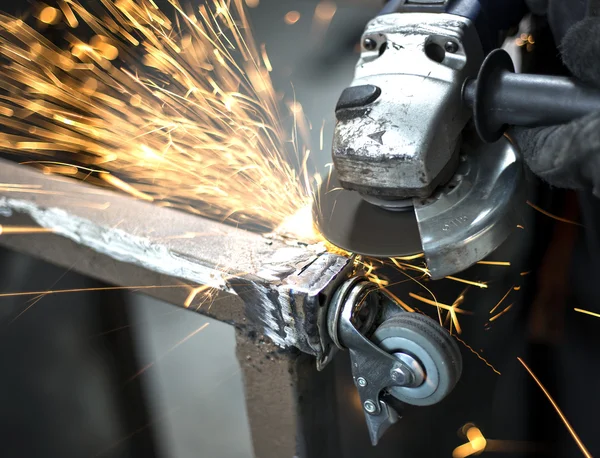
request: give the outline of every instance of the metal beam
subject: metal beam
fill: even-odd
[[[248,410],[256,456],[262,458],[293,456],[298,453],[298,443],[302,443],[302,449],[310,450],[310,425],[298,418],[299,402],[297,397],[316,375],[314,359],[298,358],[298,352],[281,353],[281,349],[295,347],[316,357],[321,367],[327,363],[333,352],[325,330],[326,305],[336,286],[352,272],[352,261],[344,257],[326,253],[322,247],[287,243],[210,220],[65,178],[45,175],[35,170],[0,159],[0,223],[4,226],[33,226],[50,229],[48,233],[12,235],[7,231],[0,236],[0,244],[109,283],[122,286],[153,286],[139,291],[183,307],[193,286],[207,285],[220,291],[216,298],[201,307],[191,304],[191,309],[234,325],[237,331],[237,354],[244,373]],[[263,358],[269,363],[267,368],[253,362]],[[315,418],[324,416],[313,411]]]
[[[292,297],[297,289],[312,295],[306,288],[325,288],[348,263],[347,258],[327,254],[321,246],[294,245],[193,215],[65,178],[45,175],[35,170],[6,161],[0,161],[0,223],[7,225],[34,225],[51,230],[53,234],[1,235],[0,243],[99,279],[123,286],[155,285],[160,278],[161,286],[187,284],[191,287],[156,288],[162,291],[147,290],[175,304],[183,305],[193,286],[204,285],[232,294],[242,293],[246,299],[247,311],[237,314],[225,307],[211,306],[198,310],[220,320],[242,324],[246,315],[250,316],[277,345],[288,347],[293,346],[312,354],[318,355],[324,350],[307,341],[305,323],[317,317],[305,316],[306,307],[315,304],[297,304]]]

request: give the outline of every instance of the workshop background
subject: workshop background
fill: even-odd
[[[250,458],[252,451],[240,369],[236,358],[233,328],[136,293],[119,291],[89,291],[79,293],[42,295],[36,298],[0,297],[0,358],[3,370],[0,379],[0,457],[96,457]],[[335,359],[338,376],[335,402],[339,420],[329,432],[341,436],[338,457],[450,457],[453,449],[465,441],[458,431],[470,421],[479,427],[488,439],[498,441],[496,456],[580,456],[580,451],[546,398],[515,358],[522,357],[550,391],[592,454],[600,452],[597,416],[600,404],[596,389],[600,373],[598,336],[600,320],[572,312],[574,306],[599,311],[599,303],[576,304],[565,284],[570,272],[584,279],[590,273],[572,268],[571,251],[577,248],[578,227],[561,224],[532,211],[523,219],[526,230],[518,231],[492,258],[511,261],[512,267],[480,274],[492,280],[487,290],[473,291],[468,303],[471,309],[489,310],[510,287],[520,287],[511,311],[486,328],[486,316],[464,321],[464,339],[502,375],[463,346],[464,374],[454,393],[438,406],[407,409],[401,422],[388,432],[376,449],[370,446],[363,416],[349,372],[349,361],[342,355]],[[330,25],[313,21],[318,0],[253,0],[249,13],[257,43],[265,43],[274,69],[272,75],[276,89],[285,93],[286,101],[296,97],[314,126],[324,122],[324,149],[312,154],[321,170],[328,161],[334,119],[333,111],[338,95],[351,80],[357,55],[356,47],[365,23],[377,13],[381,0],[338,0]],[[0,293],[101,287],[105,285],[75,273],[2,248]],[[548,189],[531,179],[530,198],[557,212],[576,212],[576,195]],[[543,52],[529,64],[550,72],[560,72],[555,51]],[[31,4],[2,1],[2,11],[19,15],[27,10]],[[440,299],[456,297],[463,286],[452,284],[435,291]],[[207,321],[207,330],[173,348],[179,341]],[[542,26],[538,46],[554,49]],[[300,17],[293,25],[284,19],[288,11],[297,11]],[[318,144],[319,128],[312,129],[313,141]],[[481,275],[470,269],[471,278]]]

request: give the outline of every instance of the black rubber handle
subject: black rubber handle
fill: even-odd
[[[515,73],[511,57],[503,50],[498,49],[490,53],[481,67],[477,80],[468,80],[463,87],[463,99],[465,104],[473,109],[474,122],[479,135],[485,142],[493,142],[499,139],[509,125],[514,125],[531,127],[561,124],[600,110],[600,90],[587,86],[573,78]]]

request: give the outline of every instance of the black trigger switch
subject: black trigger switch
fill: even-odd
[[[367,84],[366,85],[354,86],[346,88],[342,93],[336,105],[336,113],[341,110],[361,108],[370,104],[377,100],[381,93],[381,89],[375,85]]]

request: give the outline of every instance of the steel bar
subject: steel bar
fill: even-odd
[[[316,356],[321,367],[327,363],[332,353],[324,328],[325,305],[334,288],[349,275],[352,269],[352,260],[324,252],[323,247],[295,244],[266,237],[193,215],[65,178],[45,175],[35,170],[0,159],[0,223],[4,227],[19,226],[47,228],[50,232],[12,235],[7,230],[0,235],[0,244],[113,284],[123,286],[153,286],[140,291],[232,324],[236,327],[238,358],[244,374],[248,411],[256,456],[262,458],[294,456],[300,447],[310,451],[310,424],[298,418],[299,405],[298,394],[316,375],[314,359],[297,359],[298,352],[281,351],[293,347]],[[218,290],[220,294],[200,307],[186,300],[193,288],[204,284]],[[264,359],[269,367],[255,363]],[[323,413],[313,412],[312,416],[321,417]]]
[[[162,297],[182,306],[193,287],[204,285],[232,294],[242,293],[246,299],[246,310],[239,314],[215,304],[198,310],[221,320],[242,324],[248,314],[276,344],[285,347],[294,346],[309,353],[318,354],[322,349],[307,341],[305,322],[318,318],[304,315],[305,304],[297,304],[291,297],[297,289],[305,289],[306,270],[313,276],[306,281],[319,283],[317,287],[323,289],[348,265],[348,259],[324,253],[323,247],[286,243],[200,217],[65,178],[44,175],[35,170],[9,162],[0,161],[0,223],[7,225],[33,225],[52,230],[49,234],[0,235],[0,243],[109,282],[124,286],[156,285],[157,275],[162,277],[161,286],[182,284],[190,287],[159,288]],[[249,288],[254,285],[254,294],[250,295]]]

